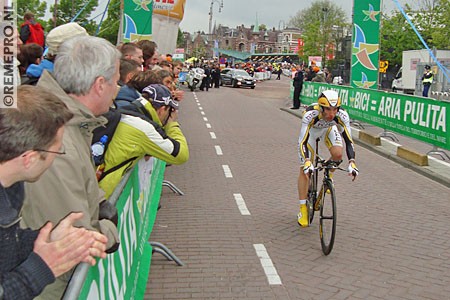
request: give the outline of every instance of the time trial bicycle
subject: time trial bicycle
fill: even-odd
[[[334,244],[336,232],[337,211],[336,202],[336,193],[333,181],[330,175],[335,170],[348,171],[338,166],[342,163],[342,160],[337,161],[321,159],[318,153],[318,145],[320,138],[316,139],[316,153],[314,161],[314,169],[310,174],[308,196],[307,202],[309,218],[309,224],[312,224],[315,211],[319,211],[320,220],[319,221],[319,230],[322,250],[325,255],[327,255],[332,251]],[[319,174],[322,170],[323,171],[322,186],[318,191]],[[353,173],[353,181],[355,178],[356,173]]]

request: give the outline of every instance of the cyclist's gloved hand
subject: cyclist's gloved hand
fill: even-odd
[[[356,164],[354,161],[351,161],[349,164],[348,168],[348,172],[350,176],[354,176],[355,177],[359,174],[359,170],[357,169]]]
[[[303,171],[305,175],[306,173],[307,175],[313,172],[314,170],[314,166],[313,166],[311,161],[307,160],[309,161],[306,161],[303,167]]]

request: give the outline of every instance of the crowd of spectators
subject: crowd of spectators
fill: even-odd
[[[95,257],[105,258],[107,254],[116,251],[120,244],[117,227],[117,210],[107,200],[123,176],[142,158],[154,157],[175,165],[185,163],[189,158],[188,144],[177,120],[179,104],[185,96],[178,83],[178,75],[183,67],[182,63],[172,61],[170,56],[162,56],[154,42],[145,40],[134,43],[125,43],[116,47],[104,39],[88,35],[85,29],[76,23],[68,23],[52,29],[45,37],[45,47],[33,42],[21,43],[22,34],[17,34],[19,70],[22,84],[18,89],[17,108],[0,109],[0,134],[2,141],[0,148],[0,223],[1,247],[0,299],[61,299],[74,268],[80,262],[95,263]],[[94,166],[91,149],[93,135],[97,130],[109,127],[108,115],[119,114],[120,120],[111,137],[102,165]],[[34,20],[26,20],[24,32],[30,28],[33,34]],[[99,170],[103,173],[99,182]]]

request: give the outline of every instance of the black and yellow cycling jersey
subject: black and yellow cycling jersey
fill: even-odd
[[[300,157],[304,159],[311,159],[309,149],[316,141],[309,141],[311,135],[311,131],[324,129],[335,126],[337,127],[345,142],[346,146],[346,151],[348,159],[355,159],[355,155],[352,137],[351,134],[350,119],[348,114],[344,109],[340,108],[336,114],[335,118],[330,121],[325,120],[322,114],[321,107],[317,104],[311,104],[304,112],[302,119],[302,125],[299,137],[299,149],[298,149]]]

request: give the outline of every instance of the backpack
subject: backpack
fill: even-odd
[[[108,121],[104,126],[97,127],[93,132],[93,138],[91,144],[91,146],[101,141],[102,137],[106,135],[108,137],[106,142],[102,143],[104,146],[104,150],[102,155],[96,157],[95,161],[95,165],[97,168],[97,178],[99,182],[107,175],[123,167],[124,165],[131,164],[137,157],[132,157],[105,171],[101,171],[101,167],[104,163],[104,157],[111,141],[113,140],[114,134],[121,119],[122,114],[138,117],[150,123],[156,127],[161,127],[153,121],[150,114],[141,103],[138,99],[126,105],[119,108],[113,108],[103,115]]]

